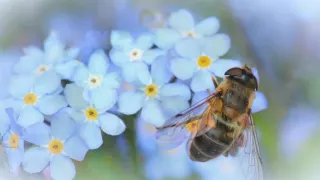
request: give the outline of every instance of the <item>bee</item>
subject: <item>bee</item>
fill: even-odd
[[[263,178],[262,171],[262,163],[256,131],[252,116],[251,107],[255,98],[255,93],[258,89],[258,82],[251,69],[246,65],[232,68],[225,72],[225,78],[219,83],[213,76],[212,78],[215,88],[215,92],[209,94],[209,96],[193,105],[189,108],[176,115],[170,119],[162,126],[157,128],[156,139],[160,144],[165,145],[169,148],[174,148],[186,142],[189,156],[192,161],[201,162],[206,162],[214,159],[221,155],[235,157],[238,153],[240,148],[244,149],[244,155],[248,155],[248,168],[254,168],[249,170],[255,180]]]

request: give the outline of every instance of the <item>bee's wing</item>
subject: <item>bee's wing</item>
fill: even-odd
[[[171,149],[176,147],[180,145],[193,137],[197,134],[199,130],[204,129],[206,126],[203,125],[204,114],[203,112],[207,110],[208,102],[213,98],[217,97],[217,94],[213,94],[209,96],[198,102],[189,108],[181,112],[170,119],[161,127],[157,128],[156,137],[158,144],[163,147]],[[192,132],[187,129],[187,125],[195,121],[199,121],[195,131],[192,131]]]

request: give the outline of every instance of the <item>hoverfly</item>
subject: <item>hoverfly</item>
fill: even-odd
[[[225,78],[220,83],[213,77],[212,79],[215,86],[215,92],[210,94],[209,96],[193,105],[189,108],[176,115],[165,123],[162,127],[157,128],[156,138],[159,144],[166,145],[170,148],[176,147],[185,142],[187,143],[187,149],[190,159],[197,162],[205,162],[212,160],[221,155],[228,156],[236,156],[242,147],[244,156],[248,156],[248,173],[252,173],[250,179],[258,180],[263,178],[262,171],[262,163],[256,131],[252,116],[251,107],[255,98],[255,93],[258,88],[258,83],[256,78],[249,67],[245,65],[242,67],[235,67],[230,69],[225,72]]]

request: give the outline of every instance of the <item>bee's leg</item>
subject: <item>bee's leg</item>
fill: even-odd
[[[215,88],[217,88],[219,84],[219,83],[214,76],[212,76],[212,80],[214,84]]]

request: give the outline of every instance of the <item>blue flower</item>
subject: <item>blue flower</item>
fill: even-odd
[[[148,67],[147,65],[152,63],[159,56],[164,54],[163,50],[155,49],[149,49],[152,47],[153,43],[154,36],[149,33],[145,33],[139,36],[135,40],[128,32],[122,31],[112,31],[111,36],[111,42],[112,48],[110,52],[110,57],[113,63],[118,66],[122,68],[122,74],[124,78],[127,82],[141,81],[147,83],[148,79],[146,79],[146,74],[148,74]]]
[[[46,79],[46,77],[41,77],[47,72],[51,72],[55,79],[62,79],[60,78],[68,79],[72,78],[75,69],[80,63],[75,59],[80,51],[76,48],[71,48],[66,51],[65,46],[60,40],[55,32],[51,32],[47,39],[45,40],[44,45],[44,51],[36,47],[31,46],[23,50],[25,54],[14,66],[14,72],[21,74],[33,74],[47,81],[50,81],[50,79]]]
[[[68,105],[65,99],[62,95],[58,95],[61,91],[61,87],[60,82],[52,72],[48,72],[44,75],[48,79],[52,80],[48,82],[43,79],[36,78],[31,75],[18,75],[12,76],[11,81],[9,85],[8,91],[12,98],[15,102],[13,107],[19,115],[16,123],[23,127],[27,127],[32,124],[42,122],[44,119],[44,115],[52,115]]]
[[[223,77],[225,72],[229,69],[235,67],[241,67],[240,61],[235,60],[219,59],[230,49],[230,41],[228,36],[222,34],[218,34],[211,37],[206,38],[200,41],[195,39],[188,38],[180,41],[175,45],[175,50],[180,57],[172,59],[171,63],[170,68],[173,74],[178,78],[182,80],[187,80],[191,79],[191,88],[194,92],[203,91],[207,89],[212,89],[213,85],[212,76]]]
[[[15,115],[12,108],[6,110],[8,119],[3,116],[0,117],[3,119],[7,119],[6,123],[5,121],[1,122],[0,126],[8,125],[7,126],[7,130],[1,133],[0,131],[0,141],[1,141],[7,155],[9,167],[12,172],[17,172],[17,171],[21,164],[24,152],[24,147],[23,132],[22,128],[17,125],[15,121]]]
[[[121,79],[117,72],[112,72],[108,73],[109,68],[110,64],[109,65],[109,60],[105,54],[102,50],[98,50],[92,54],[90,58],[88,63],[88,67],[83,65],[79,66],[76,72],[74,77],[76,84],[84,89],[84,97],[87,101],[89,99],[95,107],[99,109],[109,109],[115,105],[117,98],[117,90],[120,86]]]
[[[107,134],[115,136],[120,134],[124,131],[126,127],[122,120],[116,116],[110,113],[106,112],[109,109],[102,109],[95,106],[89,103],[84,99],[82,95],[83,93],[83,89],[79,87],[75,84],[68,84],[65,88],[64,93],[69,104],[72,107],[68,110],[70,115],[74,120],[80,124],[79,131],[80,135],[84,140],[90,149],[96,149],[100,147],[103,142],[100,128]]]
[[[151,71],[151,75],[147,76],[148,82],[142,82],[139,84],[132,84],[136,88],[133,90],[126,91],[120,94],[118,101],[118,106],[120,112],[128,115],[137,113],[141,109],[141,118],[155,126],[161,126],[167,118],[176,114],[189,106],[188,101],[191,95],[189,88],[185,85],[180,83],[169,83],[169,80],[165,65],[161,59],[157,59],[152,65]]]
[[[63,111],[55,115],[51,123],[51,128],[44,128],[44,124],[29,129],[27,139],[34,144],[39,146],[29,148],[25,153],[22,163],[24,170],[29,173],[38,173],[44,169],[49,165],[50,169],[51,179],[74,179],[76,172],[75,167],[71,159],[79,161],[83,160],[88,150],[88,148],[81,138],[75,133],[76,125],[73,120],[69,117],[67,112]]]
[[[196,39],[203,38],[214,35],[218,31],[219,27],[219,22],[217,18],[211,17],[207,18],[196,24],[192,15],[189,11],[182,9],[178,11],[171,14],[167,22],[169,26],[168,28],[161,28],[156,30],[155,33],[156,36],[155,43],[157,46],[163,49],[169,49],[173,47],[178,42],[182,39],[188,37],[194,38]]]

